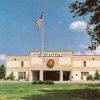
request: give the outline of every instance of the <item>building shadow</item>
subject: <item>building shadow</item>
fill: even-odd
[[[53,90],[45,89],[41,89],[39,90],[45,94],[33,95],[26,97],[22,97],[22,99],[27,100],[100,100],[100,87],[99,89],[100,84],[98,87],[99,88],[93,88],[96,86],[92,85],[88,85],[92,88],[79,89],[75,89],[65,90]]]

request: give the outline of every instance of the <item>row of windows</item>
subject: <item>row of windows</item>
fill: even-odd
[[[24,65],[24,62],[22,60],[21,62],[21,67],[25,66]],[[84,61],[83,64],[84,67],[86,67],[86,61]]]
[[[25,62],[21,61],[21,67],[24,67],[24,63]],[[86,67],[86,61],[83,61],[83,66]]]
[[[18,79],[26,79],[26,72],[19,72],[18,75]]]
[[[89,76],[89,72],[81,72],[81,76]]]
[[[83,75],[84,76],[88,77],[89,76],[89,72],[81,72],[81,79],[83,79]]]

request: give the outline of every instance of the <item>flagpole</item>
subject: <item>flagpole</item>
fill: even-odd
[[[42,57],[42,68],[43,66],[43,58],[44,46],[44,13],[42,11],[42,14],[39,18],[37,22],[38,29],[41,29],[41,47],[42,51],[41,49]],[[43,80],[43,70],[40,70],[40,80]]]
[[[43,61],[43,57],[44,47],[44,14],[43,12],[43,16],[42,29],[42,59]]]
[[[43,16],[42,29],[42,45],[41,43],[42,47],[42,69],[43,67],[43,58],[44,46],[44,14],[43,12]],[[41,70],[42,72],[42,79],[41,79],[43,82],[43,70]]]

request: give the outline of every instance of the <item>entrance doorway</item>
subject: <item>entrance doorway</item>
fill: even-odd
[[[33,80],[34,81],[39,81],[40,72],[38,71],[34,71],[32,72]]]
[[[63,81],[67,81],[70,80],[70,71],[63,71]]]
[[[47,80],[58,81],[60,80],[60,71],[44,71],[43,74],[43,80]]]

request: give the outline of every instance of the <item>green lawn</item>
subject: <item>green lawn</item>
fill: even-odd
[[[44,100],[57,100],[55,99],[60,100],[90,100],[88,99],[93,100],[91,99],[96,100],[100,100],[100,83],[99,85],[93,84],[77,84],[73,83],[72,85],[72,83],[66,84],[62,84],[46,85],[35,85],[28,83],[0,83],[0,100],[41,100],[39,99]],[[97,99],[92,99],[95,98]]]

